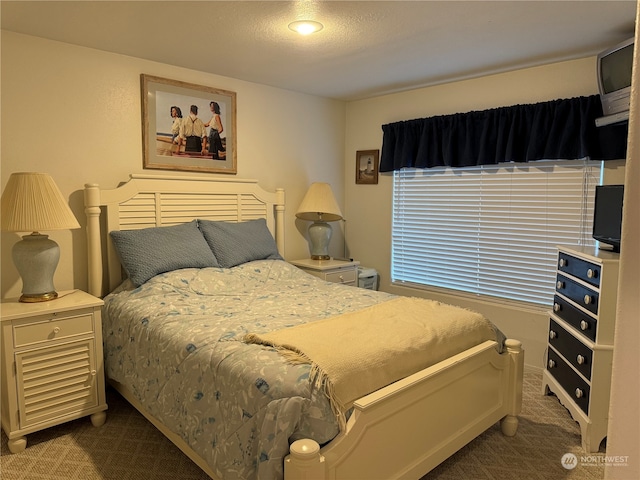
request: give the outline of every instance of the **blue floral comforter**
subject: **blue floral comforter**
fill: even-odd
[[[338,428],[327,399],[321,392],[311,389],[308,381],[309,365],[293,365],[286,363],[274,349],[243,343],[245,333],[262,333],[357,310],[393,298],[390,294],[324,282],[283,261],[265,260],[250,262],[230,269],[212,268],[179,270],[156,276],[136,289],[127,282],[105,299],[103,322],[107,376],[125,386],[146,408],[150,413],[187,442],[198,455],[205,459],[217,476],[224,479],[270,479],[283,477],[283,459],[291,442],[301,438],[311,438],[322,444],[337,436]]]

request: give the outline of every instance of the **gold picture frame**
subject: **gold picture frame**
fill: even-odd
[[[234,174],[237,173],[236,121],[236,93],[226,90],[141,74],[143,153],[143,168]]]
[[[378,184],[379,158],[379,150],[363,150],[356,152],[356,184]]]

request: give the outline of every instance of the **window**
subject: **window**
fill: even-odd
[[[600,181],[601,161],[541,161],[525,164],[509,163],[462,168],[401,169],[394,172],[392,235],[392,282],[406,284],[416,287],[438,287],[542,305],[551,305],[555,286],[557,245],[592,245],[591,228],[595,185]]]

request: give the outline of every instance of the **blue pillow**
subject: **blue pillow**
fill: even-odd
[[[184,268],[193,268],[216,267],[220,266],[199,229],[195,220],[188,223],[172,226],[109,232],[124,269],[130,279],[135,285],[139,286],[158,274]]]
[[[282,259],[278,252],[275,241],[268,228],[264,218],[237,223],[220,221],[198,220],[198,225],[221,267],[229,268],[249,261],[267,259]]]

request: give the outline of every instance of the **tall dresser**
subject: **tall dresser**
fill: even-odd
[[[543,395],[552,391],[580,425],[583,449],[587,452],[597,452],[602,441],[607,435],[608,414],[611,378],[619,261],[619,254],[590,247],[569,247],[559,246],[558,252],[557,274],[553,308],[549,315],[549,333],[546,362],[542,385]]]

